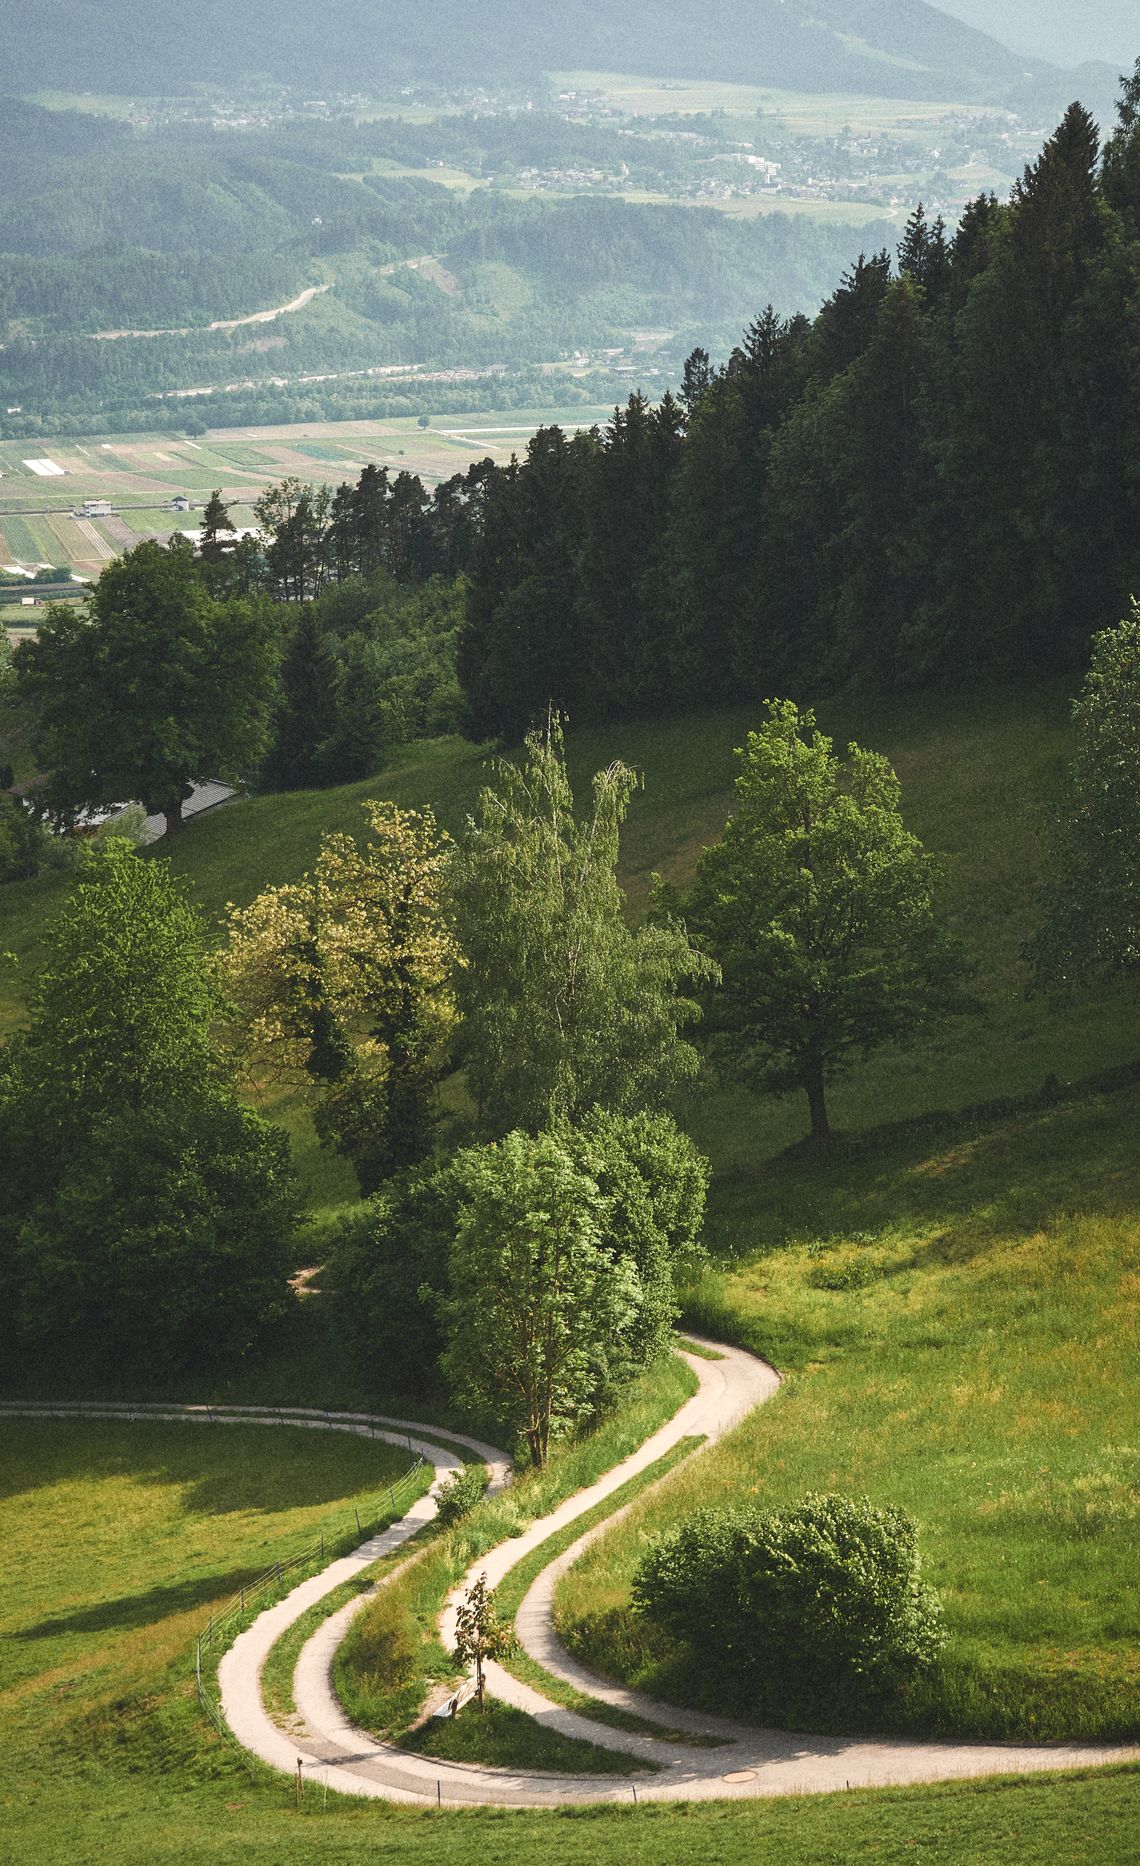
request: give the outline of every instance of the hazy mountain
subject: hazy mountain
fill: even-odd
[[[1072,68],[1094,60],[1105,61],[1124,71],[1130,71],[1140,53],[1140,0],[939,0],[942,10],[971,25],[987,31],[1021,53]]]
[[[447,0],[419,7],[379,0],[199,0],[189,16],[179,20],[145,0],[0,0],[0,41],[4,46],[4,87],[14,92],[51,88],[170,95],[199,82],[231,86],[235,77],[262,74],[313,93],[411,81],[531,81],[544,69],[591,68],[759,82],[805,89],[1026,103],[1038,88],[1051,105],[1067,88],[1050,66],[1010,51],[980,31],[918,0],[708,0],[699,8],[684,0]]]

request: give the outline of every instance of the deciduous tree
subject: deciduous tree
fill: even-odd
[[[259,600],[214,602],[207,593],[188,544],[177,539],[168,549],[148,540],[106,568],[94,590],[86,616],[74,607],[51,605],[37,638],[21,645],[16,656],[18,691],[36,719],[35,749],[50,775],[46,796],[55,813],[66,818],[87,809],[135,799],[166,818],[168,832],[182,827],[182,807],[195,781],[211,778],[241,781],[253,772],[265,748],[278,658],[277,628],[271,608]]]
[[[530,1137],[516,1131],[494,1145],[460,1156],[461,1206],[449,1263],[450,1293],[441,1305],[447,1343],[443,1364],[455,1398],[499,1420],[524,1438],[535,1466],[545,1464],[552,1438],[594,1413],[633,1366],[629,1335],[639,1307],[636,1269],[628,1258],[614,1258],[605,1246],[605,1203],[593,1179],[576,1167],[567,1149],[553,1136]]]
[[[466,963],[457,978],[462,1054],[483,1125],[494,1134],[516,1125],[534,1131],[558,1119],[575,1120],[596,1103],[622,1111],[659,1105],[696,1070],[697,1055],[682,1033],[699,1012],[687,989],[711,970],[677,925],[667,922],[630,930],[616,873],[620,831],[637,778],[620,762],[595,775],[591,811],[577,819],[559,723],[552,717],[544,732],[528,735],[523,762],[497,761],[495,787],[483,790],[456,861],[457,932]]]
[[[85,861],[77,887],[48,937],[48,957],[33,998],[29,1029],[0,1050],[0,1257],[5,1261],[7,1309],[18,1318],[22,1346],[40,1353],[46,1344],[103,1373],[130,1370],[155,1376],[221,1364],[243,1353],[285,1307],[288,1245],[297,1214],[287,1139],[237,1103],[211,1033],[219,1006],[205,951],[203,925],[159,861],[143,859],[127,841],[112,838]]]
[[[230,941],[221,958],[222,977],[241,1011],[245,1041],[253,1066],[321,1090],[318,1121],[325,1138],[351,1159],[366,1192],[372,1192],[391,1171],[422,1158],[429,1145],[436,1087],[447,1060],[456,1017],[451,981],[460,962],[444,894],[448,846],[430,811],[406,813],[390,803],[365,803],[369,835],[363,846],[344,833],[324,837],[315,870],[299,882],[267,890],[246,909],[230,908]]]
[[[885,758],[852,744],[841,761],[809,710],[801,714],[791,701],[771,701],[761,730],[748,735],[736,784],[736,807],[721,840],[702,855],[690,901],[690,922],[724,969],[716,1006],[714,1040],[721,1055],[748,1081],[762,1089],[806,1092],[814,1140],[829,1136],[826,1087],[839,1071],[886,1043],[911,1044],[938,1018],[971,1006],[963,990],[965,960],[937,911],[938,865],[901,821],[899,780]]]

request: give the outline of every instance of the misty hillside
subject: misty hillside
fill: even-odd
[[[1059,74],[919,0],[709,0],[700,9],[680,0],[569,0],[557,7],[520,0],[438,0],[430,7],[408,7],[389,0],[332,0],[317,9],[305,0],[200,0],[190,30],[148,0],[41,0],[31,9],[19,0],[0,0],[0,28],[5,46],[5,88],[13,92],[52,88],[168,95],[197,83],[227,84],[259,74],[313,91],[415,82],[532,81],[545,69],[588,68],[755,82],[810,90],[990,101],[1058,96]]]

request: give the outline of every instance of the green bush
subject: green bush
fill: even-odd
[[[878,1508],[865,1498],[811,1494],[792,1508],[770,1511],[705,1510],[654,1539],[638,1567],[633,1590],[635,1608],[743,1681],[767,1687],[785,1677],[806,1685],[858,1680],[885,1687],[929,1665],[943,1644],[938,1596],[920,1579],[916,1527],[902,1508]]]
[[[487,1482],[485,1470],[480,1466],[470,1466],[460,1472],[454,1473],[442,1483],[437,1494],[437,1519],[442,1527],[450,1528],[471,1512],[484,1495]]]

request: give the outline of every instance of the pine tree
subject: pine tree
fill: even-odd
[[[280,695],[274,716],[272,744],[262,769],[262,785],[270,790],[291,790],[317,786],[327,781],[330,764],[329,748],[337,732],[338,663],[325,639],[323,628],[311,605],[303,608],[289,640],[280,669]]]

